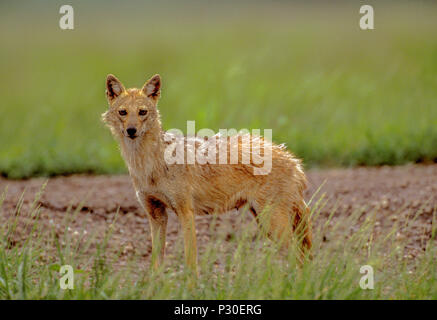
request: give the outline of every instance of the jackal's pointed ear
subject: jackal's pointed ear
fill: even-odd
[[[125,91],[125,89],[123,85],[114,75],[110,74],[107,76],[106,83],[106,95],[109,102],[111,102],[121,94]]]
[[[156,74],[147,81],[144,85],[142,89],[142,92],[147,96],[152,99],[156,101],[159,99],[160,95],[161,82],[161,78],[159,74]]]

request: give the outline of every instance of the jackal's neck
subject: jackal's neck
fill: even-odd
[[[165,168],[164,155],[164,142],[161,128],[158,130],[153,130],[134,140],[124,137],[120,144],[121,146],[121,151],[122,155],[125,160],[131,175],[139,177],[142,176],[148,176],[154,173],[160,175]]]

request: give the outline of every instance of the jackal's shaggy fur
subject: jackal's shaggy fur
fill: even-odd
[[[233,143],[238,145],[238,164],[198,164],[168,164],[164,158],[164,153],[169,140],[182,139],[186,147],[187,137],[170,136],[162,130],[157,103],[160,97],[161,80],[159,75],[154,76],[146,82],[142,89],[125,89],[121,82],[112,75],[108,75],[106,85],[106,93],[110,109],[101,116],[120,145],[122,154],[129,170],[139,201],[150,219],[153,247],[159,254],[154,262],[155,268],[162,260],[164,255],[167,219],[167,211],[174,211],[183,226],[186,259],[189,266],[196,271],[197,255],[194,215],[226,212],[234,208],[248,207],[257,220],[264,211],[268,211],[266,232],[270,238],[280,239],[286,248],[292,240],[298,240],[303,251],[311,247],[311,230],[309,218],[309,211],[303,199],[303,192],[306,186],[306,179],[299,160],[281,146],[275,145],[259,137],[249,137],[248,141],[241,136],[234,140],[225,137],[228,148]],[[254,175],[253,170],[257,165],[253,163],[245,164],[241,161],[244,152],[251,152],[250,145],[244,145],[256,139],[262,143],[260,148],[270,146],[272,151],[272,160],[271,173],[264,175]],[[195,144],[201,148],[202,141],[196,139]],[[300,231],[301,237],[292,236]]]

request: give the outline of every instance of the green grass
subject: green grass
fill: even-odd
[[[374,236],[375,221],[370,214],[366,220],[358,222],[359,213],[333,221],[329,219],[317,226],[314,233],[313,259],[298,267],[293,245],[288,254],[279,254],[273,244],[260,237],[254,237],[255,225],[246,225],[228,242],[219,234],[214,234],[207,247],[199,256],[200,275],[196,283],[184,267],[182,247],[176,248],[177,254],[166,259],[166,265],[156,273],[145,267],[150,259],[139,256],[130,257],[128,265],[116,267],[121,253],[117,248],[108,248],[107,243],[111,236],[112,226],[116,221],[108,222],[107,231],[103,241],[96,241],[95,235],[74,236],[67,226],[80,210],[66,212],[61,235],[42,226],[39,220],[40,209],[35,205],[25,214],[18,204],[16,213],[0,226],[0,299],[437,299],[437,249],[435,240],[437,219],[434,213],[432,233],[425,250],[413,259],[408,258],[405,239],[396,236],[400,226],[395,224],[389,232]],[[60,265],[70,264],[74,269],[74,290],[64,290],[60,288]],[[361,276],[360,269],[362,265],[371,265],[374,271],[374,290],[364,290],[359,287]],[[25,240],[12,244],[18,224],[27,221],[27,236]],[[313,207],[312,215],[317,220],[323,201],[322,197]],[[407,232],[416,217],[405,222],[402,231]],[[221,261],[221,268],[216,267],[215,261]],[[88,248],[95,248],[92,254],[88,253]],[[329,241],[323,241],[324,235]]]
[[[321,6],[275,5],[196,5],[187,8],[172,6],[153,7],[149,4],[132,3],[118,8],[116,4],[95,6],[82,2],[75,4],[76,26],[75,31],[62,31],[58,28],[59,6],[55,3],[36,8],[30,3],[2,8],[0,15],[0,71],[0,173],[11,178],[79,172],[112,173],[125,172],[125,167],[109,131],[100,122],[100,115],[107,107],[104,92],[104,83],[107,73],[114,73],[128,86],[140,86],[155,72],[163,76],[163,89],[160,107],[164,127],[186,129],[186,120],[196,120],[196,129],[245,128],[273,129],[273,141],[286,144],[309,166],[375,165],[437,160],[437,5],[416,2],[375,5],[376,30],[362,32],[358,27],[359,5],[328,7]]]

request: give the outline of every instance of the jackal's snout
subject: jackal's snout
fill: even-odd
[[[134,127],[128,127],[126,130],[126,132],[129,138],[134,139],[137,137],[136,132],[137,134],[137,129]]]

